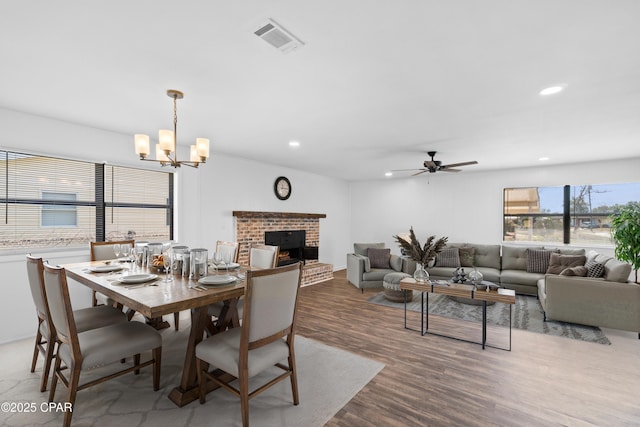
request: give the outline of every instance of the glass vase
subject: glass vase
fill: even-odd
[[[416,269],[413,275],[413,276],[417,283],[421,283],[422,284],[428,282],[429,278],[429,274],[426,270],[421,263],[416,263]]]
[[[468,279],[475,285],[481,284],[483,280],[483,274],[474,267],[474,268],[468,275]]]

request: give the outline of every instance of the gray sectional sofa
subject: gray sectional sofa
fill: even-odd
[[[464,258],[460,258],[460,266],[468,273],[475,266],[483,275],[485,280],[493,282],[505,288],[512,289],[520,294],[537,295],[537,282],[544,277],[546,273],[531,272],[527,270],[528,249],[543,250],[543,246],[534,246],[526,247],[522,246],[474,244],[466,243],[451,243],[445,248],[457,248],[461,251],[464,247],[473,249],[472,258],[465,263]],[[458,266],[439,266],[436,258],[435,264],[426,269],[433,279],[449,280]],[[585,249],[563,248],[546,248],[556,250],[563,255],[585,255]]]
[[[465,243],[449,243],[445,249],[458,252],[459,264],[451,264],[451,257],[441,257],[449,263],[439,263],[439,259],[427,267],[431,279],[450,280],[458,267],[463,267],[468,274],[475,266],[483,275],[484,279],[514,290],[519,294],[531,295],[539,298],[547,319],[638,332],[640,337],[640,285],[630,281],[631,266],[608,256],[575,248],[544,248],[540,246],[490,245]],[[354,254],[347,254],[347,279],[358,288],[382,287],[382,280],[387,273],[399,271],[411,274],[415,271],[415,262],[392,254],[393,266],[387,269],[368,268],[367,251],[369,247],[384,248],[384,243],[372,244],[354,244]],[[587,269],[583,264],[595,263],[603,267],[602,278],[582,277]],[[545,265],[536,265],[534,255],[546,253],[549,258],[549,268]]]

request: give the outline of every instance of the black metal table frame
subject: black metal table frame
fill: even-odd
[[[421,336],[428,334],[457,340],[481,345],[483,350],[487,347],[493,348],[506,351],[511,351],[512,335],[512,304],[509,304],[509,344],[508,348],[500,347],[491,345],[486,342],[487,334],[487,326],[486,305],[487,301],[482,300],[482,341],[480,342],[434,332],[429,332],[428,327],[428,315],[429,317],[428,309],[429,291],[421,291],[421,329],[418,330],[407,326],[407,295],[404,296],[404,329],[415,331],[421,333]],[[426,305],[425,302],[425,293],[426,295]]]

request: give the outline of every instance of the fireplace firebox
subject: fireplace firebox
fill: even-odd
[[[283,231],[265,231],[265,245],[273,245],[279,247],[279,251],[278,266],[282,266],[291,264],[302,261],[303,263],[307,260],[318,260],[318,246],[306,246],[306,230],[285,230]]]

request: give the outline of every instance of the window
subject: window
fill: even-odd
[[[504,209],[503,241],[533,241],[584,244],[611,245],[611,216],[621,207],[631,202],[640,201],[640,183],[626,183],[624,184],[609,184],[551,187],[505,188],[503,205]]]
[[[73,227],[77,226],[77,207],[72,204],[48,204],[42,205],[41,212],[41,226],[45,227],[66,226]],[[42,201],[46,200],[68,202],[75,203],[77,196],[75,193],[56,193],[42,191]]]
[[[83,246],[94,240],[117,240],[125,238],[153,241],[165,241],[173,238],[173,174],[169,173],[106,165],[5,151],[0,151],[0,249]]]

